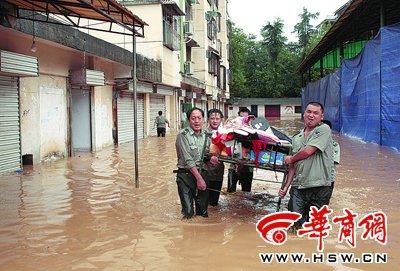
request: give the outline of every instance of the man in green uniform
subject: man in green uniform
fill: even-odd
[[[300,227],[308,218],[311,205],[320,208],[324,205],[328,205],[330,192],[331,178],[331,171],[333,164],[333,151],[331,130],[328,125],[322,123],[324,109],[322,104],[315,102],[311,102],[307,104],[304,114],[304,122],[306,127],[299,133],[293,137],[292,145],[293,151],[293,156],[285,156],[285,163],[290,166],[286,184],[284,188],[279,190],[279,195],[282,199],[286,194],[290,186],[292,186],[290,190],[290,198],[288,210],[301,214],[302,218],[296,222],[295,227]]]
[[[336,177],[337,170],[336,169],[337,166],[340,162],[340,147],[339,143],[334,140],[332,141],[333,145],[333,164],[334,162],[331,172],[331,186],[330,188],[329,203],[332,196],[335,181]],[[332,129],[332,125],[331,121],[325,119],[321,121],[326,124]]]
[[[209,182],[209,205],[213,206],[217,206],[219,201],[220,191],[222,187],[224,171],[225,167],[224,168],[224,163],[218,161],[217,156],[211,156],[209,161],[206,163],[207,167],[208,176]],[[210,134],[216,133],[221,124],[223,116],[222,112],[218,109],[210,109],[207,113],[208,125],[207,132]],[[208,153],[212,141],[211,138],[208,141],[206,154]],[[216,158],[216,162],[212,161]]]
[[[189,122],[189,126],[181,130],[176,139],[177,164],[178,168],[176,179],[178,191],[182,208],[183,218],[193,218],[194,214],[208,217],[207,207],[208,208],[209,193],[206,189],[208,185],[207,182],[206,172],[203,168],[203,159],[207,141],[206,132],[202,129],[204,117],[204,113],[200,108],[194,107],[187,112],[187,117]],[[193,206],[193,200],[195,203],[195,212]]]

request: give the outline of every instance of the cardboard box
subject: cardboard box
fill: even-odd
[[[280,166],[284,165],[284,156],[286,156],[282,153],[273,153],[275,152],[271,153],[270,162],[272,164],[276,163],[275,164]]]
[[[259,152],[258,163],[268,164],[266,163],[280,165],[284,165],[284,159],[285,155],[282,153],[278,153],[267,151],[261,151]],[[256,157],[256,155],[255,151],[252,150],[250,160],[252,160],[254,161]],[[276,158],[276,162],[275,160]]]

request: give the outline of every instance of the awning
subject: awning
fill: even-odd
[[[341,46],[347,42],[351,42],[363,40],[368,40],[374,37],[378,32],[382,24],[382,19],[385,26],[400,22],[400,5],[398,0],[382,0],[378,1],[372,0],[351,0],[345,10],[336,21],[321,40],[305,58],[297,69],[300,73],[304,73],[306,69],[310,68],[326,54],[330,51]]]
[[[8,9],[8,13],[18,18],[60,24],[69,26],[116,33],[132,35],[133,32],[137,36],[144,37],[144,26],[149,25],[120,4],[115,0],[54,0],[1,0],[0,5],[3,8]],[[88,26],[86,22],[82,22],[81,19],[88,19],[111,23],[105,31],[104,25],[94,24]],[[27,10],[41,13],[47,19],[43,20],[41,15],[36,18],[32,16],[25,16],[19,10]],[[131,33],[126,33],[122,31],[113,29],[113,24],[118,25],[127,30]]]

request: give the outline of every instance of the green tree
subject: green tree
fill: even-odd
[[[309,50],[310,52],[310,47],[311,37],[316,34],[317,34],[317,30],[309,23],[313,19],[317,19],[319,15],[319,12],[314,13],[310,13],[304,6],[303,8],[303,13],[298,15],[301,19],[301,21],[295,25],[294,30],[292,33],[296,33],[298,40],[299,47],[301,48],[301,56],[303,60],[307,53]]]
[[[265,68],[267,60],[267,57],[263,51],[260,42],[257,41],[255,35],[249,35],[246,48],[246,56],[245,54],[246,59],[244,63],[246,73],[247,83],[246,85],[248,90],[249,96],[247,97],[259,97],[261,91],[262,91],[264,83],[263,78],[264,80],[263,72]]]
[[[284,23],[279,17],[272,23],[268,22],[261,30],[261,34],[263,38],[262,43],[269,57],[269,64],[270,69],[268,69],[267,75],[270,74],[267,77],[271,78],[270,82],[270,86],[268,87],[269,91],[267,91],[268,95],[272,97],[279,96],[280,92],[280,88],[278,86],[278,75],[280,71],[278,71],[278,59],[281,52],[284,49],[287,38],[283,34]]]
[[[318,45],[318,44],[328,31],[330,29],[331,25],[329,24],[322,24],[320,28],[321,29],[317,29],[317,32],[311,36],[310,40],[310,44],[308,49],[306,53],[310,53],[314,47]]]
[[[238,28],[233,25],[230,38],[230,46],[232,49],[232,57],[230,61],[231,79],[231,83],[230,87],[231,95],[242,97],[247,97],[248,93],[246,87],[246,73],[244,64],[246,59],[246,48],[248,41],[248,36],[244,33],[242,29]]]

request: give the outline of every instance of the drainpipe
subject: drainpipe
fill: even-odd
[[[135,187],[139,189],[139,175],[138,156],[138,150],[137,129],[137,86],[136,69],[137,71],[136,64],[137,64],[136,57],[136,40],[135,33],[133,30],[132,39],[132,75],[133,84],[134,104],[134,152],[135,174]],[[133,27],[134,29],[134,24]]]

